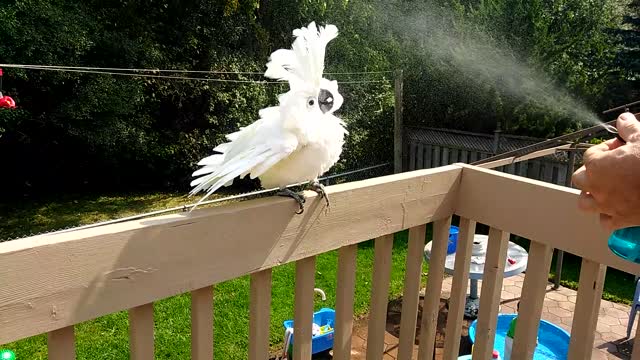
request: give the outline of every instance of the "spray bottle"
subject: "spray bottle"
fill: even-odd
[[[611,251],[618,256],[628,261],[640,264],[640,226],[635,226],[615,230],[610,236],[608,240],[608,246]],[[613,129],[607,128],[607,130],[615,134],[618,140],[625,144],[626,142],[619,134],[615,128]],[[624,112],[628,112],[629,110],[628,106],[633,104],[628,104],[623,106],[624,108]],[[619,109],[619,108],[608,110],[610,111]]]

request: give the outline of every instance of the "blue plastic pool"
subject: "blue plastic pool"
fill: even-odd
[[[570,334],[563,329],[545,320],[541,320],[538,333],[538,340],[539,344],[536,348],[533,359],[535,360],[550,359],[566,360],[569,346]],[[504,351],[504,345],[505,337],[511,321],[517,314],[499,314],[497,323],[496,336],[494,344],[494,349],[499,351],[502,358]],[[472,343],[475,341],[476,327],[477,320],[472,322],[469,329],[469,334]]]

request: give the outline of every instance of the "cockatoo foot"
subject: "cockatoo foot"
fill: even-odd
[[[300,208],[300,210],[295,214],[302,214],[304,211],[304,204],[306,200],[303,195],[300,194],[295,192],[288,188],[283,188],[278,191],[276,195],[286,197],[290,197],[294,199],[298,204]]]
[[[324,198],[326,203],[327,209],[328,207],[329,209],[330,205],[329,197],[325,190],[325,186],[318,181],[316,180],[315,180],[310,183],[311,188],[314,191]]]

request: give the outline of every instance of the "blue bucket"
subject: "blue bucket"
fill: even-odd
[[[456,252],[456,248],[458,237],[459,232],[459,228],[455,226],[451,225],[453,226],[450,226],[449,238],[447,250],[447,254],[452,254]]]

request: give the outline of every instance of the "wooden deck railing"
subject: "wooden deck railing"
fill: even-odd
[[[334,357],[339,360],[350,359],[357,243],[376,238],[366,359],[382,359],[392,251],[392,234],[408,228],[410,233],[406,267],[398,359],[411,359],[416,328],[422,256],[426,224],[434,222],[434,240],[421,324],[419,359],[432,359],[449,226],[453,214],[461,216],[456,264],[469,264],[476,221],[490,226],[488,256],[483,283],[474,359],[488,359],[493,342],[509,233],[531,239],[530,260],[525,279],[512,359],[532,359],[553,247],[584,257],[568,359],[590,359],[606,265],[640,275],[640,267],[612,255],[606,245],[607,234],[599,227],[597,217],[580,213],[576,209],[577,190],[460,164],[332,186],[328,190],[332,202],[329,211],[313,192],[308,194],[307,209],[302,215],[295,215],[296,206],[293,200],[271,197],[186,213],[17,240],[0,244],[0,344],[48,332],[49,359],[75,359],[74,324],[129,308],[131,359],[154,359],[153,301],[191,291],[192,311],[192,359],[211,359],[213,355],[213,284],[251,274],[249,339],[249,359],[268,359],[272,268],[289,262],[296,262],[294,359],[310,359],[315,267],[315,256],[339,248]],[[445,341],[445,359],[457,359],[469,267],[461,266],[455,269]]]

